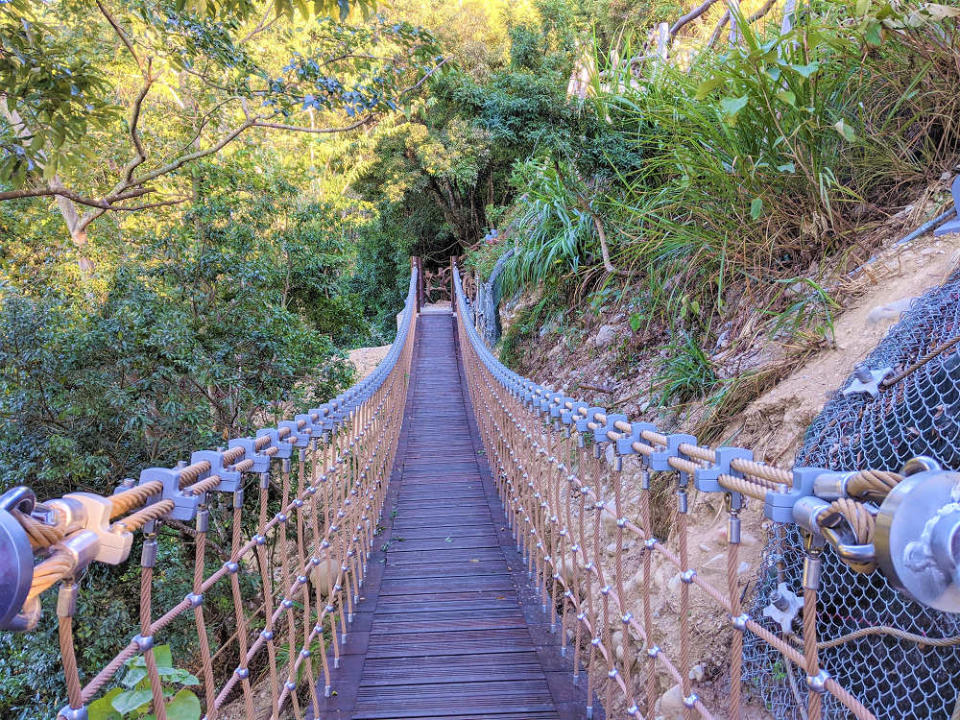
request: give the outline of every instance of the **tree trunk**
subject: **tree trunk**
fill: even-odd
[[[94,271],[94,264],[88,255],[88,242],[87,225],[83,223],[74,202],[61,196],[57,196],[56,199],[58,207],[66,225],[76,250],[81,277],[84,282],[88,282],[92,279]]]

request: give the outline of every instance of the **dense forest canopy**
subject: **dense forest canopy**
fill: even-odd
[[[391,341],[413,254],[433,269],[463,255],[469,269],[485,276],[507,245],[518,249],[506,269],[507,290],[533,289],[545,303],[588,310],[615,297],[627,306],[637,336],[661,343],[667,327],[680,359],[701,367],[704,347],[748,304],[787,342],[822,342],[832,304],[818,283],[825,259],[864,254],[857,233],[900,210],[912,192],[954,167],[960,153],[960,70],[956,4],[893,1],[463,0],[10,0],[0,3],[0,484],[28,484],[43,498],[79,488],[105,493],[146,465],[171,465],[196,448],[220,444],[308,401],[334,395],[354,378],[343,351]],[[24,720],[60,701],[50,637],[0,638],[0,673],[13,680],[0,699],[0,715]],[[78,632],[94,636],[135,616],[133,589],[87,593],[85,602],[108,602],[109,613],[86,613]],[[106,651],[94,643],[84,658],[85,671],[103,661]],[[172,642],[178,657],[191,657],[184,637]]]

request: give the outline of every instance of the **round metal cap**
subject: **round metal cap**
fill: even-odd
[[[892,490],[884,501],[876,518],[875,546],[877,562],[888,579],[918,601],[937,610],[960,613],[960,591],[958,567],[960,563],[960,473],[931,469],[921,469],[910,474]]]
[[[28,536],[19,523],[8,511],[16,509],[29,514],[35,506],[35,496],[31,490],[23,486],[13,488],[0,496],[0,629],[9,630],[23,629],[15,621],[25,601],[32,582],[34,566],[32,549]]]

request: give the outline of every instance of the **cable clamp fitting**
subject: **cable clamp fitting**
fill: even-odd
[[[256,449],[256,438],[252,437],[230,439],[228,443],[228,448],[242,447],[244,450],[243,460],[253,460],[253,466],[247,471],[251,473],[264,473],[269,472],[271,457]]]
[[[220,451],[195,451],[191,456],[191,464],[205,461],[209,463],[211,468],[206,477],[218,476],[221,482],[213,489],[219,492],[234,493],[241,488],[241,472],[229,469],[223,462],[223,455]]]
[[[642,432],[658,432],[657,426],[651,423],[643,422],[633,422],[631,425],[631,431],[630,435],[619,438],[616,442],[616,452],[618,456],[637,455],[639,454],[633,446],[636,443],[646,443],[642,436]],[[646,457],[642,460],[646,463]]]
[[[720,447],[715,449],[715,461],[710,466],[698,469],[694,474],[694,483],[696,488],[703,492],[721,492],[728,493],[732,492],[721,486],[718,480],[721,475],[729,475],[735,477],[742,477],[742,474],[731,467],[731,462],[738,459],[752,461],[754,457],[752,451],[737,447]],[[731,509],[740,509],[742,505],[742,499],[738,492],[730,494],[736,496],[731,505]]]
[[[829,471],[820,468],[802,467],[795,467],[793,471],[792,486],[780,485],[774,490],[767,490],[764,503],[764,513],[767,518],[775,522],[786,523],[801,521],[795,519],[796,513],[795,505],[804,498],[813,495],[814,485],[816,478]]]
[[[674,472],[674,468],[670,467],[669,460],[672,458],[681,458],[683,454],[680,452],[679,446],[684,444],[697,445],[698,441],[695,436],[684,434],[673,434],[666,436],[667,444],[665,448],[656,449],[649,457],[649,466],[651,470],[665,472]],[[685,476],[685,472],[680,475]]]
[[[278,423],[278,428],[288,428],[291,434],[286,438],[292,440],[291,447],[306,448],[309,444],[312,433],[308,424],[303,427],[298,427],[298,422],[295,420],[291,421],[282,421]]]
[[[158,481],[162,483],[161,493],[152,496],[145,502],[148,506],[163,500],[170,500],[174,501],[174,507],[166,517],[182,521],[191,521],[195,519],[198,508],[201,504],[206,504],[206,493],[197,494],[187,493],[181,489],[181,479],[182,467],[172,468],[154,468],[145,468],[140,474],[139,485],[143,485],[151,482]],[[194,482],[206,479],[210,476],[209,471],[200,474]]]
[[[576,422],[576,429],[582,436],[586,433],[594,431],[588,426],[591,424],[596,424],[595,416],[598,414],[606,415],[606,409],[601,407],[588,407],[586,410],[586,415],[577,419]]]
[[[614,426],[618,422],[629,422],[628,417],[623,414],[606,414],[606,421],[602,427],[598,427],[594,432],[594,441],[597,443],[611,442],[610,433],[622,434],[621,431]]]
[[[292,445],[288,442],[281,442],[277,428],[261,428],[256,433],[256,438],[266,437],[270,437],[270,444],[263,449],[272,448],[276,448],[277,451],[273,458],[283,460],[288,460],[292,454]]]

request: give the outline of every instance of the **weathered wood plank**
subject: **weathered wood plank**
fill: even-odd
[[[363,591],[362,611],[349,634],[343,672],[333,674],[335,696],[325,699],[317,717],[329,719],[443,718],[447,720],[555,720],[584,717],[584,687],[574,684],[567,664],[553,647],[560,635],[543,628],[544,619],[518,600],[530,596],[521,559],[514,551],[478,441],[456,354],[452,315],[433,314],[420,317],[412,380],[393,484],[383,522],[385,530],[370,561],[379,565]]]

